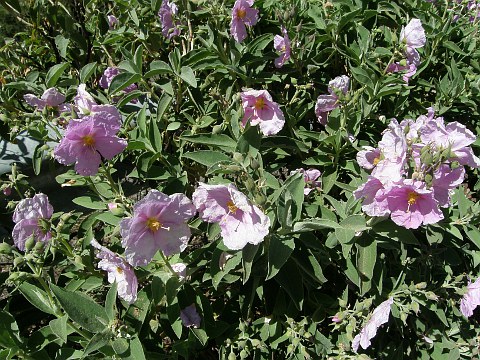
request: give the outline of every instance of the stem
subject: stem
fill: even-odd
[[[117,195],[123,195],[123,192],[114,181],[111,175],[110,171],[110,167],[107,165],[102,161],[101,164],[108,182],[116,194]]]
[[[178,278],[179,276],[172,267],[169,262],[167,258],[164,254],[163,251],[160,251],[160,253],[164,262],[166,266],[173,275]]]

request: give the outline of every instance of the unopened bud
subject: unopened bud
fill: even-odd
[[[11,246],[9,244],[5,243],[0,243],[0,254],[5,255],[10,255],[12,251]]]
[[[30,236],[26,241],[25,243],[25,247],[26,251],[30,251],[35,245],[35,240],[33,236]]]
[[[3,190],[4,195],[6,196],[10,196],[12,191],[12,188],[8,186],[9,187],[5,187]]]
[[[425,282],[421,282],[417,284],[414,286],[418,289],[425,289],[427,285],[427,283]]]
[[[220,125],[215,125],[212,129],[212,134],[220,134],[222,131],[222,126]]]
[[[250,166],[253,170],[257,170],[260,166],[259,162],[255,159],[252,159]]]
[[[458,168],[459,166],[460,168],[460,165],[458,161],[454,161],[450,163],[450,168],[453,170]]]
[[[233,158],[234,160],[239,163],[242,163],[244,159],[244,157],[241,153],[235,152],[234,151]]]
[[[14,267],[18,267],[24,263],[24,257],[22,256],[17,256],[19,257],[15,257],[14,260],[13,265],[14,263]]]
[[[34,247],[34,249],[35,251],[40,252],[44,249],[45,245],[45,243],[41,241],[37,241]]]
[[[230,352],[229,357],[228,355],[228,360],[236,360],[236,355],[232,352],[234,351]]]

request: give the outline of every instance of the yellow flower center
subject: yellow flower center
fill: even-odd
[[[380,160],[377,156],[375,159],[374,157],[373,164],[374,165],[376,166],[379,162]]]
[[[123,269],[122,268],[117,266],[116,271],[117,269],[117,273],[122,274],[123,274]]]
[[[162,225],[156,218],[150,217],[152,218],[148,218],[146,224],[149,229],[153,232],[155,232],[159,230],[162,226]]]
[[[244,19],[246,15],[246,10],[244,9],[238,9],[237,12],[237,17],[241,19]]]
[[[412,191],[408,195],[408,204],[411,205],[415,204],[417,200],[418,196],[419,198],[419,194],[417,194],[417,193]]]
[[[238,207],[234,205],[233,200],[232,202],[231,200],[227,202],[227,206],[229,210],[229,212],[235,214],[238,209]]]
[[[281,49],[282,52],[286,52],[286,47],[284,44]]]
[[[265,99],[263,97],[259,97],[261,98],[256,99],[255,104],[254,106],[256,110],[262,110],[265,106]]]
[[[95,140],[91,135],[87,135],[82,138],[82,139],[85,146],[89,146],[90,147],[94,145],[95,144]]]

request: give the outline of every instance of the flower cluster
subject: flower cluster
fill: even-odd
[[[399,62],[390,63],[387,68],[387,72],[394,72],[407,71],[403,76],[403,80],[408,83],[410,78],[415,74],[420,63],[420,55],[416,49],[424,46],[426,42],[425,32],[419,19],[412,19],[405,28],[402,27],[400,38],[400,43],[405,46],[404,52],[406,59]]]
[[[463,166],[480,167],[480,160],[474,155],[470,146],[476,139],[475,135],[463,125],[457,122],[445,124],[442,117],[434,118],[434,109],[430,108],[428,114],[420,116],[416,120],[406,119],[399,124],[394,118],[378,144],[378,148],[366,147],[356,155],[359,166],[372,171],[367,181],[354,192],[356,198],[363,198],[362,210],[369,216],[383,216],[390,215],[392,220],[398,225],[415,229],[422,225],[432,224],[444,219],[440,207],[449,207],[451,203],[450,195],[453,190],[463,182],[465,171]]]
[[[349,88],[350,80],[348,76],[343,75],[335,78],[329,82],[328,88],[329,94],[325,95],[320,95],[317,99],[315,109],[315,113],[319,121],[322,125],[326,125],[328,120],[328,113],[333,110],[340,106],[340,101],[341,97],[347,94]]]
[[[13,230],[12,235],[16,247],[21,251],[25,251],[25,243],[32,235],[35,242],[47,242],[51,237],[49,220],[53,214],[53,208],[49,202],[48,197],[44,194],[40,193],[31,198],[21,200],[16,207],[13,216],[13,221],[16,223]]]
[[[175,19],[178,14],[178,6],[172,1],[167,0],[163,0],[160,8],[158,14],[160,18],[162,29],[162,35],[170,39],[176,36],[179,36],[181,31],[180,26],[180,22]]]

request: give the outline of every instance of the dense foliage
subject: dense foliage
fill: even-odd
[[[13,163],[11,172],[2,176],[3,223],[8,232],[0,246],[0,358],[28,359],[247,359],[385,358],[394,359],[470,359],[479,355],[480,333],[475,309],[480,303],[480,235],[478,157],[480,66],[478,6],[475,1],[426,1],[202,0],[27,1],[0,0],[12,26],[3,30],[0,57],[0,131],[4,144],[26,136],[39,140],[29,164]],[[38,181],[54,174],[56,183],[46,186]]]

